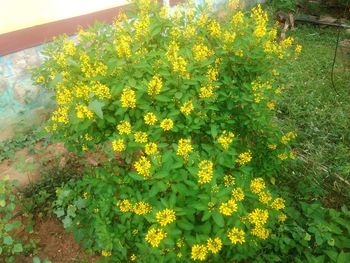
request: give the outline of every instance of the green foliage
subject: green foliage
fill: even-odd
[[[71,156],[64,164],[61,163],[61,159],[59,158],[52,160],[48,163],[42,164],[40,168],[40,179],[30,184],[21,190],[21,200],[24,211],[29,214],[33,214],[39,216],[46,216],[51,215],[53,208],[53,203],[56,198],[56,188],[61,186],[71,180],[75,180],[81,176],[82,170],[81,168],[82,166],[75,157]]]
[[[15,213],[16,206],[18,205],[18,201],[17,197],[13,192],[14,183],[5,178],[0,178],[0,260],[3,262],[14,262],[16,256],[17,256],[24,251],[25,247],[21,240],[15,236],[16,231],[22,227],[22,222],[16,218]]]
[[[43,133],[38,130],[34,130],[33,132],[16,135],[14,138],[3,141],[0,142],[0,161],[13,158],[16,152],[26,147],[29,147],[30,152],[34,152],[35,150],[34,146],[37,141],[44,139],[44,133]]]
[[[186,260],[199,260],[220,261],[253,259],[286,218],[283,212],[285,201],[269,189],[263,177],[274,182],[284,162],[295,157],[290,145],[297,135],[293,132],[281,133],[274,112],[276,98],[281,91],[277,66],[286,59],[294,59],[291,37],[277,43],[275,28],[269,28],[267,15],[258,5],[247,15],[234,9],[219,21],[211,12],[209,7],[195,7],[190,4],[179,9],[171,16],[157,5],[148,1],[137,1],[136,12],[128,18],[122,14],[113,25],[99,25],[79,33],[77,45],[62,36],[44,51],[48,58],[34,73],[35,81],[54,91],[57,105],[46,128],[59,141],[63,141],[67,148],[83,155],[88,151],[100,152],[104,161],[100,167],[85,170],[82,178],[58,188],[55,213],[85,246],[116,262],[137,259],[145,262]],[[295,47],[296,54],[300,51],[300,46]]]
[[[301,1],[293,0],[271,0],[273,1],[269,1],[271,5],[275,10],[279,10],[289,12],[295,12],[297,8],[297,3]]]

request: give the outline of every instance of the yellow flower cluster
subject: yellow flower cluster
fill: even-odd
[[[294,132],[288,132],[287,134],[283,135],[281,139],[281,143],[286,145],[287,144],[292,140],[294,140],[297,136],[298,135]]]
[[[94,115],[92,111],[88,109],[88,107],[86,105],[78,104],[76,106],[76,115],[79,119],[83,119],[87,118],[88,119],[92,119]]]
[[[168,61],[171,65],[172,69],[174,73],[178,73],[181,77],[182,76],[186,78],[189,78],[189,75],[187,71],[187,61],[182,57],[178,55],[179,48],[178,44],[174,41],[172,41],[169,45],[166,55]]]
[[[236,181],[234,176],[230,175],[225,175],[224,178],[224,186],[227,187],[235,185],[235,181]]]
[[[145,145],[145,153],[148,155],[152,155],[157,153],[158,151],[157,144],[155,143],[149,143]]]
[[[121,104],[123,108],[135,108],[136,106],[136,98],[135,91],[134,91],[129,87],[127,87],[123,89],[120,100]]]
[[[193,110],[194,109],[192,100],[190,100],[186,102],[181,106],[180,111],[182,113],[186,116],[188,116]]]
[[[155,114],[151,112],[149,112],[145,114],[144,119],[145,123],[148,125],[153,125],[157,122],[157,118]]]
[[[225,150],[227,150],[229,146],[233,141],[234,135],[232,132],[227,132],[226,130],[224,131],[223,131],[222,135],[219,136],[218,141]]]
[[[259,194],[262,190],[266,188],[265,182],[264,182],[263,178],[256,178],[252,180],[251,179],[250,187],[251,191],[256,194]]]
[[[135,32],[135,38],[138,40],[140,40],[149,34],[150,23],[150,19],[147,15],[143,16],[139,19],[134,22]]]
[[[117,205],[121,212],[129,212],[133,211],[133,206],[129,200],[128,199],[124,199],[119,201],[118,201]]]
[[[269,215],[268,210],[264,209],[264,210],[256,208],[254,211],[248,214],[248,218],[249,222],[255,227],[251,230],[252,235],[256,236],[259,238],[264,239],[268,238],[269,234],[269,230],[265,228],[264,229],[264,224],[266,224],[269,217]]]
[[[210,65],[208,66],[207,77],[209,82],[213,82],[218,80],[219,71],[218,69],[213,67]]]
[[[146,132],[138,131],[137,130],[134,134],[134,138],[135,142],[140,143],[147,143],[148,140],[148,136]]]
[[[189,153],[192,152],[193,148],[191,144],[191,140],[189,139],[180,139],[178,143],[177,153],[176,154],[183,157],[185,159],[187,159]]]
[[[157,222],[162,226],[165,226],[175,221],[176,219],[176,215],[174,210],[170,209],[165,209],[156,213],[156,218]]]
[[[197,244],[195,245],[193,245],[191,249],[191,257],[193,260],[197,260],[204,261],[208,252],[207,247],[205,245],[201,245]]]
[[[210,57],[213,53],[207,46],[201,43],[194,45],[192,49],[193,56],[195,61],[202,61]]]
[[[133,207],[133,210],[135,214],[140,215],[144,215],[150,213],[152,209],[152,206],[150,204],[143,201],[139,201],[141,202],[137,202]]]
[[[111,251],[103,250],[102,249],[101,255],[104,257],[110,257],[112,255]]]
[[[157,75],[153,76],[153,77],[148,84],[148,89],[147,91],[148,95],[153,96],[159,95],[162,87],[163,85],[162,79]]]
[[[234,28],[237,28],[243,24],[244,20],[244,15],[242,11],[238,11],[238,12],[234,14],[231,20],[231,23]]]
[[[52,114],[51,120],[55,122],[67,124],[68,122],[68,107],[66,106],[60,106],[62,107],[58,107]]]
[[[148,177],[150,177],[151,163],[147,157],[143,156],[141,156],[138,161],[135,162],[134,166],[138,174],[142,175],[147,178]]]
[[[160,123],[160,127],[165,131],[168,131],[172,129],[174,125],[172,120],[170,118],[166,118]]]
[[[221,29],[220,25],[217,21],[213,20],[211,20],[208,25],[208,30],[210,34],[211,37],[217,38],[221,36]]]
[[[277,198],[272,202],[271,207],[277,210],[280,210],[285,208],[285,203],[284,199],[280,198]]]
[[[242,201],[244,199],[245,195],[243,189],[239,187],[235,188],[232,191],[232,199],[236,201]]]
[[[214,92],[213,93],[214,87],[211,85],[207,85],[200,88],[199,96],[201,99],[205,99],[209,98],[213,96]]]
[[[246,151],[248,152],[244,152],[239,154],[237,159],[236,162],[240,165],[244,165],[248,163],[252,160],[252,156],[250,151]]]
[[[198,178],[199,176],[198,183],[201,184],[205,184],[210,182],[212,178],[213,174],[213,165],[212,161],[206,160],[201,160],[198,166]]]
[[[158,247],[161,241],[166,237],[167,237],[167,233],[163,230],[159,228],[153,228],[149,229],[145,237],[145,240],[153,247]]]
[[[125,57],[127,58],[131,56],[131,52],[130,47],[131,49],[131,44],[132,40],[130,36],[126,35],[122,35],[117,39],[115,40],[116,46],[116,52],[118,57],[123,58],[121,57]]]
[[[221,204],[219,208],[219,212],[224,215],[226,216],[230,216],[235,212],[237,211],[238,207],[236,201],[232,199],[231,199],[226,202],[222,203]]]
[[[233,227],[228,233],[227,235],[230,240],[232,244],[236,245],[238,242],[238,244],[242,244],[245,243],[245,232],[242,230],[235,227]]]
[[[119,201],[118,201],[117,205],[121,212],[125,213],[128,212],[133,212],[138,215],[144,215],[150,213],[152,209],[152,207],[150,204],[143,201],[140,201],[136,203],[133,205],[132,204],[128,199],[124,199]]]
[[[262,203],[267,205],[272,199],[272,196],[270,192],[268,191],[264,192],[260,192],[258,195],[259,197],[259,201]]]
[[[220,238],[217,237],[213,239],[211,238],[210,237],[207,241],[207,247],[208,251],[213,252],[211,253],[216,254],[221,250],[222,246],[222,242]]]
[[[117,152],[121,152],[121,151],[125,150],[126,146],[125,148],[124,140],[122,139],[116,139],[118,140],[113,140],[112,143],[113,150]]]
[[[126,134],[127,135],[131,133],[131,125],[129,121],[122,121],[117,125],[117,129],[120,135]]]
[[[263,11],[260,4],[251,10],[251,16],[254,20],[256,25],[256,27],[254,31],[254,35],[259,38],[263,37],[266,33],[266,28],[268,20],[268,17],[267,12]]]

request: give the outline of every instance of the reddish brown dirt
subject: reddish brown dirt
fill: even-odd
[[[90,255],[81,248],[74,240],[73,234],[69,233],[66,233],[61,223],[57,219],[51,218],[41,220],[36,220],[36,225],[34,229],[34,233],[29,237],[38,241],[37,247],[38,251],[38,255],[29,255],[23,256],[15,261],[18,263],[33,263],[33,256],[38,256],[41,260],[46,259],[50,260],[53,263],[59,263],[82,262],[93,263],[97,261],[98,257],[94,255]]]

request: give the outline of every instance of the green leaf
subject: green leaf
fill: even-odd
[[[218,212],[213,212],[212,216],[213,216],[214,221],[219,227],[223,227],[224,225],[224,219],[222,215]]]
[[[342,250],[339,255],[338,254],[337,263],[346,263],[350,262],[350,253],[344,253]]]
[[[6,236],[5,238],[4,236],[3,243],[6,245],[10,245],[14,242],[13,241],[12,237],[8,236]]]
[[[94,100],[90,102],[88,108],[94,112],[99,118],[103,119],[103,113],[102,108],[105,104],[106,103],[96,100]]]
[[[35,256],[33,259],[33,263],[41,263],[41,259],[40,261],[39,257]]]
[[[23,252],[23,248],[22,244],[18,243],[16,244],[15,244],[12,250],[13,253],[19,253]]]

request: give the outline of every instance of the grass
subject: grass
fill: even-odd
[[[296,30],[288,33],[304,48],[299,59],[290,61],[286,66],[289,72],[284,76],[286,88],[279,104],[278,116],[285,130],[296,130],[298,134],[297,144],[298,162],[284,171],[284,186],[291,188],[299,199],[309,200],[320,199],[325,206],[332,207],[338,207],[345,203],[350,204],[350,184],[350,101],[350,67],[346,70],[343,65],[341,59],[337,59],[334,74],[335,91],[331,83],[331,72],[337,35],[337,30],[333,28],[324,28],[309,26],[299,26]],[[341,38],[346,37],[342,33]]]

